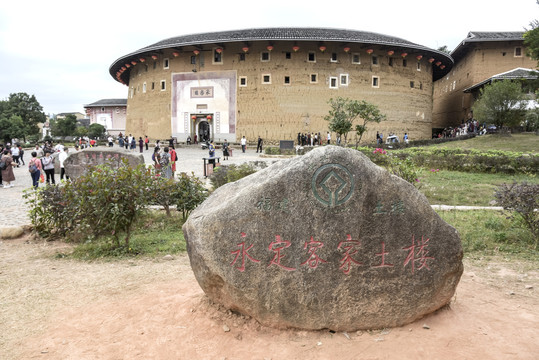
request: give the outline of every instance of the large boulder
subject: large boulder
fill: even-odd
[[[238,181],[219,188],[191,214],[183,228],[192,269],[202,289],[214,301],[232,310],[249,315],[268,326],[345,331],[391,327],[409,323],[450,303],[463,270],[461,242],[456,230],[442,220],[432,209],[424,196],[410,184],[374,164],[358,151],[332,146],[326,146],[313,150],[304,156],[282,161]]]
[[[71,178],[76,178],[87,172],[90,167],[107,163],[116,168],[120,166],[122,162],[122,159],[126,158],[131,166],[134,167],[145,163],[143,155],[139,153],[135,153],[119,148],[95,147],[97,148],[88,148],[80,151],[70,152],[64,163],[65,173]]]

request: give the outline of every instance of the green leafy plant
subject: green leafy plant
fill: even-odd
[[[176,184],[176,189],[174,194],[177,210],[182,213],[182,218],[185,220],[194,209],[206,199],[208,195],[208,191],[197,177],[193,174],[190,176],[182,172],[178,177]]]
[[[539,184],[517,183],[515,182],[510,185],[502,184],[495,193],[495,197],[497,201],[505,210],[518,215],[530,231],[534,238],[534,248],[537,250],[539,238],[539,211],[536,210],[539,208]]]
[[[250,164],[245,163],[239,166],[235,164],[217,167],[214,172],[210,177],[210,181],[214,189],[216,189],[221,186],[227,183],[236,181],[244,177],[257,172],[254,166]]]

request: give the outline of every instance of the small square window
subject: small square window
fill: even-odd
[[[377,76],[372,76],[372,87],[377,88],[379,88],[379,77]]]
[[[394,65],[394,60],[391,56],[389,59],[389,64],[388,62],[389,66],[393,67]]]
[[[285,58],[287,59],[291,59],[291,52],[285,52]]]
[[[284,83],[285,85],[289,85],[290,83],[290,76],[285,76],[284,79]]]
[[[316,54],[313,52],[309,52],[308,55],[308,61],[311,62],[316,62]]]
[[[218,49],[214,49],[213,56],[213,63],[216,64],[222,64],[222,49],[220,48]]]
[[[355,64],[359,64],[361,63],[360,58],[360,54],[355,53],[353,54],[352,55],[352,63]]]
[[[247,77],[240,77],[239,80],[239,86],[242,87],[246,87],[247,85]]]
[[[421,63],[419,62],[417,62],[417,71],[421,71]]]
[[[338,78],[336,77],[330,77],[329,80],[329,87],[333,89],[337,89],[338,87]]]
[[[318,78],[317,74],[310,74],[310,83],[316,83],[318,82]]]
[[[372,65],[378,65],[378,56],[374,55],[372,57]]]
[[[343,86],[348,86],[348,82],[349,78],[348,74],[340,74],[340,85]]]
[[[520,47],[516,47],[514,52],[514,56],[517,57],[522,57],[522,48]]]
[[[265,62],[270,61],[270,53],[268,52],[262,52],[261,55],[261,61]]]
[[[403,67],[407,67],[407,60],[405,59],[403,59]]]
[[[414,88],[414,84],[415,86],[414,82],[415,81],[410,81],[410,88]]]
[[[338,53],[332,53],[331,56],[330,62],[336,62],[338,61],[337,54]]]
[[[262,77],[262,83],[265,84],[271,84],[271,75],[269,74],[264,74]]]
[[[166,89],[166,80],[161,80],[160,85],[161,83],[161,91],[165,91]]]
[[[163,65],[164,69],[169,69],[169,59],[167,58],[166,57],[163,61]]]

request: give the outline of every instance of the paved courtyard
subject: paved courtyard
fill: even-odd
[[[0,188],[0,193],[3,211],[0,212],[0,224],[3,226],[17,226],[30,224],[25,203],[23,196],[23,192],[31,187],[32,183],[27,165],[21,165],[20,167],[14,169],[15,178],[14,187],[8,189]],[[199,178],[204,179],[203,172],[203,157],[208,157],[208,150],[202,150],[199,144],[177,148],[178,155],[177,172],[185,172],[189,174],[192,172]],[[252,161],[264,161],[270,163],[278,160],[274,158],[266,158],[259,156],[262,154],[256,153],[256,148],[248,148],[245,153],[241,153],[241,148],[237,147],[233,147],[233,156],[225,161],[221,160],[221,164],[240,164]],[[152,164],[151,156],[153,152],[153,148],[143,152],[146,164]],[[24,161],[27,164],[31,157],[31,150],[26,150],[24,156]],[[222,152],[218,149],[215,156],[221,156]],[[55,176],[57,183],[59,180],[59,173]],[[70,148],[71,152],[76,150]]]

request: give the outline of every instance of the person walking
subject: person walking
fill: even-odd
[[[259,136],[258,135],[257,148],[256,153],[258,153],[260,149],[260,153],[262,153],[262,147],[263,141],[261,137]]]
[[[244,135],[241,140],[241,142],[242,152],[245,153],[246,149],[246,143],[247,143]]]
[[[49,151],[45,151],[45,155],[41,160],[43,165],[43,169],[46,175],[46,181],[48,185],[52,182],[53,186],[55,183],[54,170],[54,159]]]
[[[223,160],[228,160],[229,154],[229,145],[226,139],[225,140],[222,146],[223,152]]]
[[[31,155],[32,157],[28,164],[30,174],[32,179],[32,185],[34,188],[38,188],[41,172],[43,171],[41,161],[38,159],[36,151],[32,151]]]
[[[162,153],[160,158],[159,163],[161,166],[161,175],[166,178],[171,179],[172,179],[171,157],[169,153],[169,147],[164,147],[163,153]]]
[[[139,147],[140,153],[143,153],[144,145],[144,141],[141,136],[140,138],[139,136]]]
[[[63,180],[64,176],[66,177],[66,180],[69,180],[69,175],[68,177],[65,173],[64,162],[67,158],[68,156],[68,149],[66,146],[63,151],[58,156],[60,164],[60,180]]]
[[[149,146],[149,139],[147,135],[145,135],[144,144],[145,142],[145,147],[146,151],[150,148],[148,148]]]
[[[17,164],[17,168],[20,164],[19,157],[20,152],[19,151],[19,147],[15,144],[11,147],[10,152],[11,150],[11,155],[13,162]]]
[[[172,146],[169,151],[170,156],[171,158],[171,162],[172,178],[176,177],[175,176],[176,168],[176,163],[178,159],[177,153],[175,150],[174,146]]]
[[[24,161],[24,150],[21,145],[18,145],[19,153],[19,159],[22,163],[22,165],[26,165]]]
[[[1,171],[3,186],[4,190],[5,189],[15,186],[11,183],[16,180],[13,171],[14,162],[11,153],[9,149],[4,149],[3,154],[0,159],[0,163],[5,164]]]

